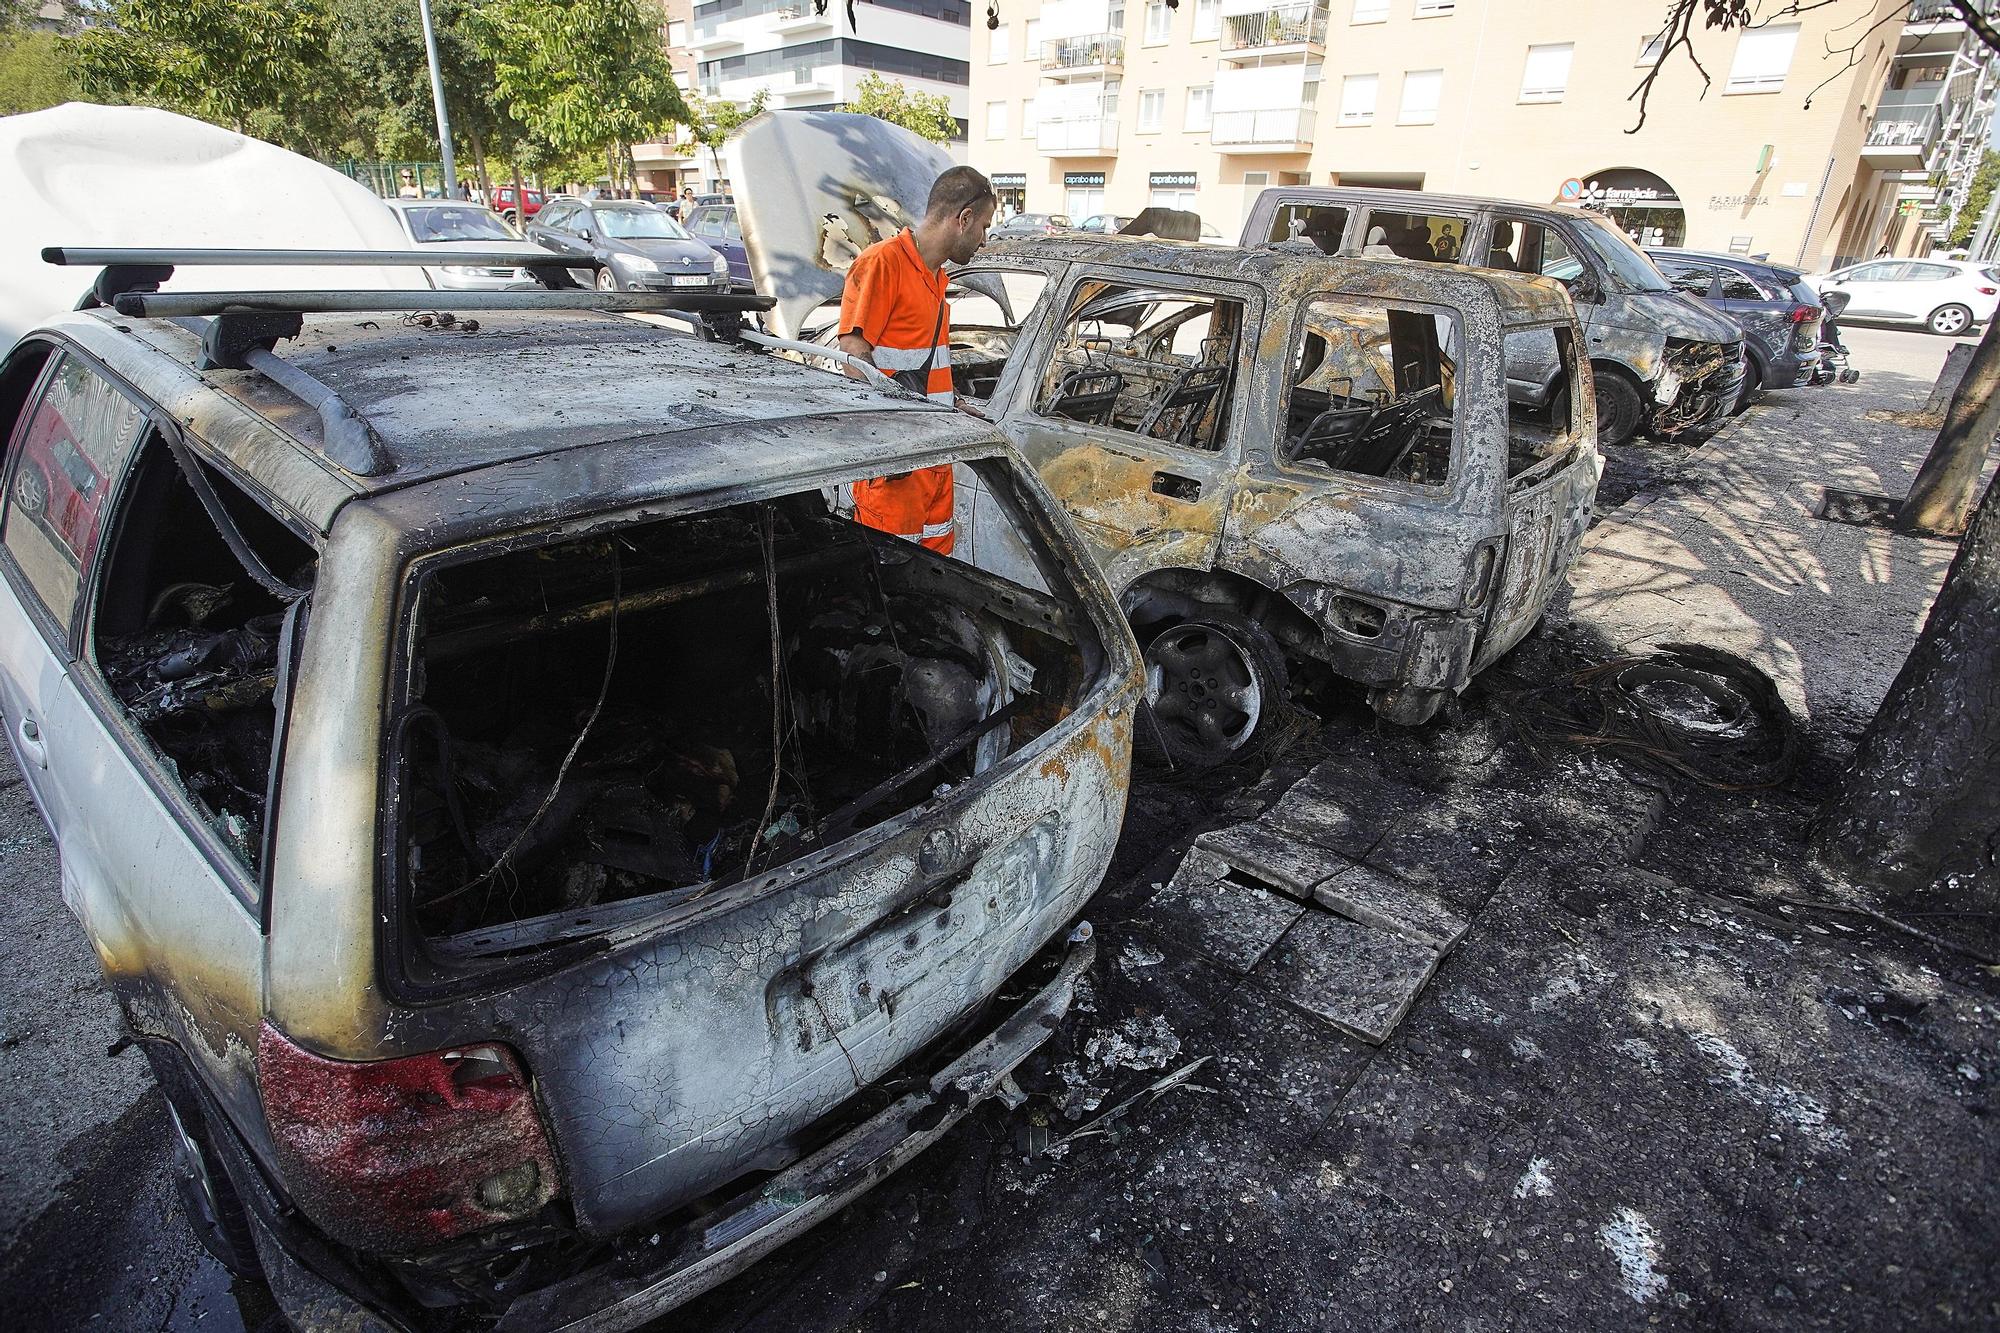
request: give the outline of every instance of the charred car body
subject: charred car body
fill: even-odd
[[[1740,394],[1744,372],[1741,328],[1673,287],[1605,215],[1583,209],[1476,197],[1357,187],[1275,187],[1260,193],[1244,226],[1243,245],[1310,243],[1326,253],[1355,256],[1379,255],[1552,277],[1568,288],[1583,327],[1594,379],[1600,444],[1621,444],[1640,432],[1652,438],[1700,439],[1719,430]],[[1510,392],[1516,400],[1538,406],[1567,391],[1570,383],[1553,363],[1524,359],[1509,365]]]
[[[993,243],[954,275],[950,352],[957,392],[997,423],[1076,520],[1146,649],[1150,709],[1136,740],[1174,762],[1217,763],[1239,752],[1282,710],[1289,653],[1366,685],[1379,715],[1418,724],[1532,628],[1575,557],[1600,474],[1590,393],[1513,393],[1514,366],[1547,365],[1549,380],[1590,384],[1577,318],[1563,286],[1547,278],[1374,259],[1330,259],[1310,247],[1240,249],[1158,240],[1069,236]],[[730,145],[735,179],[778,184],[745,192],[739,203],[749,258],[763,288],[781,293],[772,318],[786,334],[817,323],[816,301],[839,295],[841,258],[821,237],[883,236],[918,210],[943,157],[914,136],[868,117],[808,112],[756,120]],[[960,486],[959,528],[978,529],[977,484]]]
[[[1140,667],[1117,607],[1044,489],[989,426],[735,347],[596,312],[520,311],[528,297],[488,293],[478,332],[397,318],[437,294],[364,293],[341,314],[296,314],[298,297],[206,320],[147,318],[146,297],[64,317],[18,342],[0,374],[9,446],[0,533],[0,700],[11,745],[61,849],[62,889],[169,1098],[191,1222],[236,1271],[262,1270],[301,1326],[415,1327],[448,1307],[512,1328],[629,1327],[709,1286],[839,1207],[942,1133],[1046,1036],[1091,952],[1087,928],[1060,937],[1104,872],[1123,812]],[[860,527],[829,508],[826,492],[849,480],[949,461],[976,477],[1006,575]],[[30,467],[81,479],[36,501],[18,482]],[[655,298],[577,294],[601,311]]]

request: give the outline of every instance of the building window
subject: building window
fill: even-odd
[[[1102,84],[1101,103],[1101,115],[1106,118],[1116,117],[1122,88],[1122,80],[1108,79]]]
[[[1137,131],[1142,132],[1156,132],[1160,130],[1163,120],[1165,93],[1163,89],[1141,90],[1139,95]]]
[[[1195,173],[1159,172],[1149,176],[1149,201],[1150,206],[1197,212]]]
[[[1260,189],[1268,186],[1270,182],[1269,171],[1245,171],[1243,178],[1243,183],[1246,187]]]
[[[1188,88],[1185,111],[1184,129],[1193,132],[1207,132],[1212,126],[1213,85]]]
[[[1365,125],[1373,123],[1375,113],[1379,76],[1372,73],[1346,76],[1343,80],[1339,125]]]
[[[1007,138],[1008,106],[1007,101],[991,101],[986,104],[986,137],[989,141]]]
[[[1388,0],[1354,0],[1352,15],[1352,23],[1359,25],[1377,23],[1386,21],[1389,7]]]
[[[1455,8],[1455,0],[1416,0],[1414,17],[1421,18],[1445,15],[1453,12]]]
[[[1563,101],[1574,48],[1572,42],[1529,46],[1518,100],[1524,103],[1550,103]]]
[[[1031,138],[1035,135],[1038,123],[1036,100],[1033,96],[1023,99],[1021,121],[1021,133],[1024,138]]]
[[[1024,28],[1024,57],[1032,62],[1040,59],[1041,34],[1041,20],[1038,18],[1025,21]]]
[[[1172,11],[1163,0],[1149,0],[1145,10],[1143,45],[1161,45],[1169,41]]]
[[[1800,29],[1799,23],[1745,29],[1741,34],[1724,94],[1777,92],[1782,89],[1792,59]]]
[[[1442,71],[1438,70],[1406,71],[1404,77],[1398,119],[1398,124],[1432,124],[1436,121],[1441,88]]]
[[[992,64],[1006,63],[1010,58],[1010,29],[1008,25],[1003,24],[990,30],[987,63]]]
[[[1219,0],[1195,0],[1192,27],[1192,40],[1197,41],[1217,40],[1219,33]]]
[[[1662,33],[1643,39],[1634,65],[1643,67],[1652,66],[1658,62],[1666,40],[1666,33]]]
[[[688,43],[688,25],[686,21],[672,21],[667,24],[667,38],[670,49],[677,50],[684,49]]]
[[[1122,0],[1120,2],[1111,4],[1107,11],[1106,32],[1113,34],[1122,34],[1125,27],[1125,11]]]

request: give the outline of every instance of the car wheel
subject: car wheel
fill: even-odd
[[[1620,445],[1629,441],[1638,431],[1644,414],[1644,405],[1637,389],[1627,380],[1613,372],[1605,371],[1595,375],[1595,393],[1599,445]]]
[[[1972,312],[1967,307],[1957,304],[1947,304],[1932,312],[1927,321],[1927,326],[1932,333],[1944,336],[1955,336],[1965,331],[1973,322]]]
[[[500,216],[508,223],[516,227],[521,225],[519,215],[517,211],[513,209],[502,210]]]
[[[1746,362],[1745,374],[1741,390],[1737,399],[1731,410],[1731,415],[1739,415],[1746,411],[1762,387],[1763,377],[1757,362],[1753,358]]]
[[[1147,696],[1136,722],[1135,747],[1143,760],[1177,766],[1212,767],[1239,756],[1281,712],[1289,681],[1283,652],[1262,625],[1230,611],[1215,608],[1174,624],[1156,634],[1146,646]]]
[[[264,1278],[247,1215],[209,1138],[212,1129],[184,1070],[179,1066],[177,1053],[156,1051],[151,1043],[145,1043],[146,1053],[164,1097],[173,1149],[172,1175],[184,1216],[202,1246],[233,1275],[258,1282]]]
[[[1383,720],[1399,726],[1416,726],[1430,721],[1448,696],[1448,691],[1404,685],[1406,686],[1372,688],[1368,695],[1369,707]]]
[[[597,290],[605,292],[611,292],[619,290],[619,284],[615,275],[609,267],[598,268],[595,277],[595,285]]]

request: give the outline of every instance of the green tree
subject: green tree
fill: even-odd
[[[437,156],[440,150],[417,0],[335,0],[336,33],[332,46],[357,155],[397,159]],[[473,162],[482,183],[490,183],[487,156],[516,157],[522,132],[497,90],[495,66],[477,39],[470,16],[477,0],[433,0],[431,8],[455,149],[460,160]]]
[[[310,154],[331,150],[334,120],[331,82],[335,72],[328,50],[334,22],[328,0],[107,0],[95,14],[99,21],[63,40],[78,87],[96,100],[154,105],[258,135]]]
[[[0,115],[11,115],[40,110],[74,99],[75,90],[59,35],[51,31],[28,29],[0,30]]]
[[[1953,246],[1961,246],[1969,243],[1990,200],[1996,187],[2000,185],[2000,153],[1988,148],[1983,154],[1968,191],[1965,203],[1956,216],[1947,244]]]
[[[656,0],[490,0],[469,10],[468,21],[475,48],[492,64],[494,85],[502,105],[519,125],[530,148],[548,160],[601,151],[630,171],[629,145],[648,140],[671,124],[689,122],[691,113],[673,79],[663,38],[665,17]]]
[[[873,116],[903,127],[935,143],[947,143],[958,131],[957,122],[951,114],[949,100],[943,95],[911,90],[901,83],[888,80],[871,72],[862,78],[856,88],[856,97],[846,105],[849,111]]]
[[[720,149],[729,136],[744,124],[765,110],[768,100],[768,90],[760,89],[748,103],[741,104],[722,99],[697,97],[691,104],[688,118],[683,123],[688,125],[695,141],[710,152],[714,178],[719,179],[724,175],[719,155]]]

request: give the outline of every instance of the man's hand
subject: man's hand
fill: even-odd
[[[874,345],[856,332],[841,333],[836,341],[838,349],[849,356],[873,366]],[[866,382],[874,377],[856,366],[850,364],[843,367],[846,374],[853,378]]]

